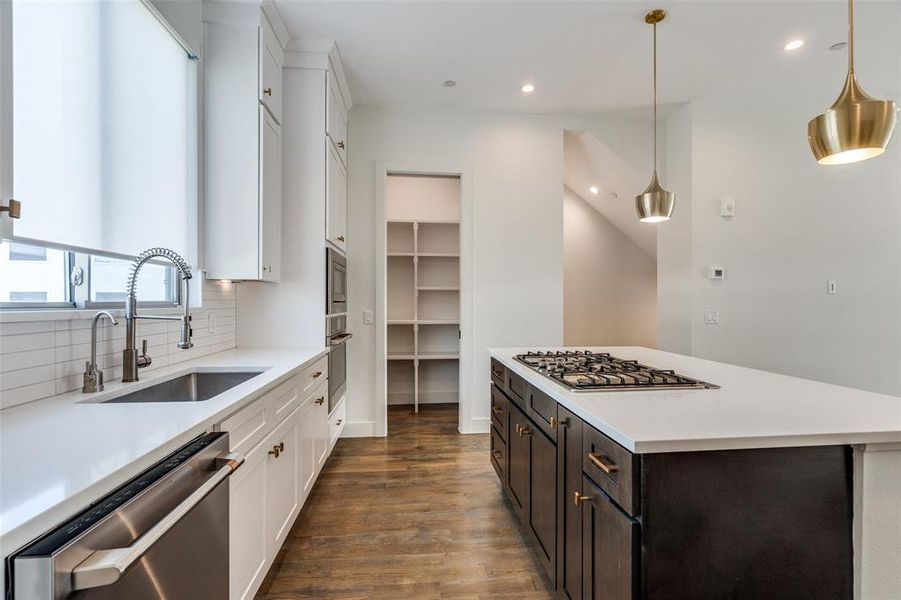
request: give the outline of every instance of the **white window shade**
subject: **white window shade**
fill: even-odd
[[[14,237],[100,252],[134,255],[151,246],[164,246],[187,255],[194,203],[192,134],[194,68],[185,50],[140,0],[113,2],[86,1],[66,2],[39,2],[16,0],[13,5],[13,196],[23,203],[22,218],[15,224]]]

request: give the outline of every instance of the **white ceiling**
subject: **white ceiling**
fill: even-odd
[[[566,131],[564,137],[564,184],[588,203],[651,257],[656,257],[657,226],[637,220],[633,197],[647,186],[650,180],[650,173],[637,174],[631,166],[608,147],[588,132]],[[615,198],[611,196],[612,190],[628,190],[628,195]],[[592,186],[599,186],[599,192],[596,196],[588,190]]]
[[[788,1],[728,0],[648,2],[640,0],[578,2],[348,1],[274,0],[293,38],[330,38],[337,43],[355,104],[375,105],[457,106],[540,113],[585,113],[646,107],[650,100],[651,28],[642,21],[646,10],[663,6],[670,14],[659,27],[661,103],[681,103],[711,94],[726,81],[793,60],[807,68],[820,65],[836,72],[835,92],[840,84],[843,53],[827,52],[826,47],[846,37],[846,3],[842,0]],[[885,52],[887,35],[890,50],[898,51],[898,22],[901,0],[857,2],[859,61],[865,65],[867,53]],[[801,37],[808,45],[790,56],[781,49],[786,41]],[[534,82],[538,91],[527,97],[518,91],[523,82]],[[798,72],[787,72],[783,81],[797,80]],[[441,84],[451,78],[458,86],[448,89]],[[886,10],[894,16],[886,24]]]

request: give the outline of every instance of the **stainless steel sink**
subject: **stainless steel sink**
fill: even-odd
[[[195,372],[166,381],[103,402],[108,403],[149,403],[172,402],[201,402],[214,397],[260,374],[260,372]]]

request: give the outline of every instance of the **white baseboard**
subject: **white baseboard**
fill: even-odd
[[[375,421],[348,421],[345,425],[340,437],[345,438],[374,437],[379,437],[376,433],[376,425]]]

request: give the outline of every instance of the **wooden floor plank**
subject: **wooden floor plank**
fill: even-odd
[[[407,407],[389,407],[389,437],[339,440],[257,596],[257,600],[286,600],[306,598],[364,599],[475,600],[506,598],[525,600],[554,598],[553,593],[538,562],[524,541],[522,529],[503,499],[501,487],[488,459],[489,436],[458,434],[456,405],[426,405],[414,416]]]

